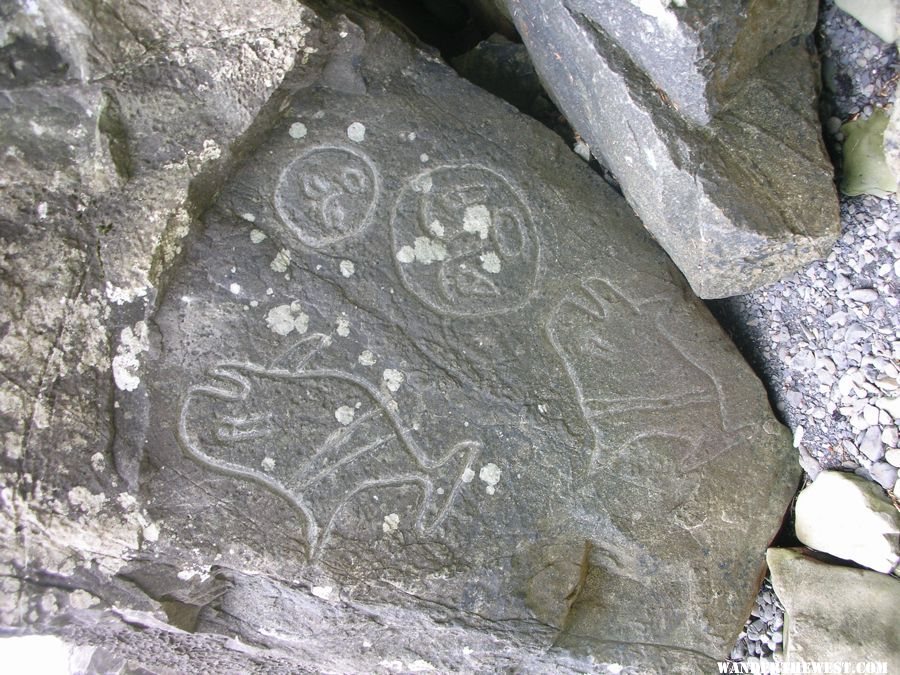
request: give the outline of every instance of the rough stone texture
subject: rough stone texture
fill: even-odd
[[[900,580],[875,572],[826,564],[790,549],[771,549],[766,553],[774,589],[786,608],[784,651],[784,660],[788,662],[803,661],[833,663],[886,662],[889,674],[900,670],[900,632],[896,629],[900,623]]]
[[[97,667],[197,672],[448,670],[580,671],[618,662],[657,672],[699,673],[729,651],[752,602],[765,549],[798,478],[785,432],[771,416],[764,391],[712,319],[624,203],[552,134],[456,77],[450,69],[371,21],[323,20],[299,6],[194,4],[186,17],[164,2],[133,19],[127,4],[93,26],[84,53],[122,53],[102,82],[57,79],[62,66],[5,93],[3,237],[3,358],[2,623],[18,631],[54,633],[72,644],[96,647]],[[264,37],[241,32],[258,10]],[[746,486],[746,471],[766,465],[766,477]],[[215,36],[204,33],[202,18],[215,21]],[[194,218],[219,194],[200,226]]]
[[[838,209],[831,166],[822,143],[816,105],[818,82],[816,60],[801,41],[790,41],[764,58],[706,126],[694,123],[679,111],[665,92],[659,89],[628,53],[599,26],[593,15],[558,0],[508,1],[509,9],[547,89],[601,162],[612,170],[637,214],[681,269],[700,297],[715,298],[744,293],[776,280],[824,254],[838,233]]]
[[[888,573],[895,569],[900,561],[900,514],[876,484],[854,475],[836,471],[823,471],[797,498],[795,509],[795,530],[798,539],[809,547],[855,562],[880,572]]]

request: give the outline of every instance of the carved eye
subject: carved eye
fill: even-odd
[[[358,169],[350,167],[346,167],[342,172],[340,183],[346,191],[352,194],[359,194],[363,192],[367,189],[367,180],[365,174]]]
[[[267,436],[272,433],[271,422],[271,413],[241,417],[223,416],[221,425],[216,429],[216,436],[219,441],[224,442],[245,441]]]
[[[320,200],[332,191],[332,183],[326,178],[317,174],[313,174],[302,177],[302,184],[304,193],[309,199]]]
[[[515,208],[504,207],[497,210],[494,215],[491,235],[497,247],[504,257],[511,257],[519,255],[523,250],[525,243],[525,236],[523,223],[520,214]]]

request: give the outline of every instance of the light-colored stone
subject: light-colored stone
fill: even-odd
[[[853,561],[880,572],[888,573],[900,562],[900,515],[878,486],[857,476],[835,471],[825,471],[798,496],[795,509],[795,528],[798,539],[811,548]]]
[[[900,672],[900,581],[874,572],[825,564],[791,549],[768,549],[767,558],[774,589],[786,609],[785,624],[784,661],[843,662],[887,662],[887,673]]]
[[[896,467],[900,467],[900,449],[892,448],[885,453],[885,460],[892,465]]]
[[[867,29],[886,42],[893,42],[898,38],[897,27],[897,0],[835,0],[835,5],[855,18]]]

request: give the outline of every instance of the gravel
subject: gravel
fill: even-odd
[[[817,262],[783,281],[750,294],[709,304],[730,330],[767,385],[778,412],[793,431],[800,462],[810,480],[826,467],[852,471],[875,481],[891,492],[896,491],[900,406],[900,206],[896,194],[888,198],[841,196],[842,236],[824,261]],[[891,105],[900,69],[896,45],[885,43],[827,0],[821,8],[818,42],[823,64],[823,133],[840,172],[841,124]],[[730,656],[735,661],[771,660],[783,643],[783,609],[765,580],[755,607]]]

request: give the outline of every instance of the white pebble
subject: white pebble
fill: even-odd
[[[878,293],[873,289],[862,288],[858,289],[855,289],[849,292],[849,297],[857,302],[868,303],[875,301],[878,297]]]
[[[359,122],[352,122],[347,129],[347,135],[350,140],[359,143],[364,141],[366,130],[366,126]]]

